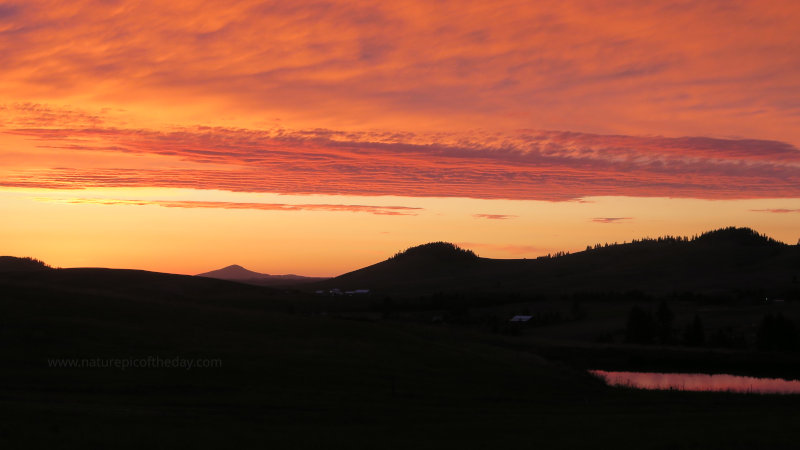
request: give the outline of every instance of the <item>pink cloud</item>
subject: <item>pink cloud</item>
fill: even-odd
[[[634,218],[628,217],[601,217],[599,218],[595,218],[591,219],[593,222],[611,224],[611,223],[615,223],[626,222],[631,220]]]
[[[73,189],[92,187],[173,187],[295,194],[323,193],[328,194],[425,196],[554,200],[563,201],[603,195],[654,196],[717,199],[778,197],[800,197],[800,151],[789,144],[774,141],[733,139],[644,137],[523,130],[510,134],[466,133],[404,133],[276,129],[260,130],[218,127],[177,128],[167,131],[105,127],[48,127],[15,127],[5,132],[34,140],[40,147],[69,154],[80,151],[150,155],[175,159],[189,166],[181,168],[143,167],[118,168],[78,167],[41,168],[24,171],[8,169],[0,181],[1,186]]]
[[[504,220],[512,218],[517,217],[516,215],[496,214],[474,214],[473,216],[477,218],[480,218],[496,220]]]
[[[145,206],[150,205],[172,208],[206,208],[239,209],[278,211],[324,211],[347,212],[361,212],[379,215],[416,215],[423,208],[400,206],[347,205],[331,204],[287,204],[265,203],[239,202],[193,201],[132,200],[116,199],[103,199],[78,198],[66,200],[68,203],[77,204],[122,205]],[[53,199],[41,199],[40,200],[50,201]]]
[[[778,208],[774,209],[753,209],[749,211],[755,212],[759,212],[780,213],[800,213],[800,209],[791,209]]]

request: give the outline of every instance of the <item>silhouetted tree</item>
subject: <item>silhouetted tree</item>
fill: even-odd
[[[662,300],[657,310],[655,315],[657,327],[657,332],[659,340],[663,343],[666,343],[672,340],[674,315],[668,306],[666,302]]]
[[[687,326],[684,332],[684,340],[687,346],[702,346],[705,342],[705,333],[702,321],[698,315],[695,315],[692,321]]]
[[[746,341],[743,334],[735,331],[732,327],[725,327],[717,330],[712,334],[710,336],[708,340],[709,346],[713,347],[734,348],[740,348],[738,349],[746,348]]]
[[[393,299],[389,296],[387,296],[383,298],[381,308],[381,312],[386,316],[390,315],[394,312],[395,306]]]
[[[571,315],[574,320],[580,320],[586,318],[586,312],[581,302],[577,300],[573,300],[571,307]]]
[[[631,343],[640,343],[645,344],[653,342],[655,334],[653,318],[651,314],[638,306],[633,306],[630,311],[627,322],[626,329],[626,342]]]
[[[798,337],[795,325],[792,321],[784,317],[780,312],[775,315],[769,313],[764,317],[757,331],[757,347],[761,350],[769,350],[790,351],[797,350],[798,346]]]

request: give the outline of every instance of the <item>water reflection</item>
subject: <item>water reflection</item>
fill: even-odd
[[[620,372],[597,370],[590,370],[589,372],[603,378],[607,384],[612,385],[626,386],[639,389],[660,390],[709,391],[718,391],[748,393],[757,393],[800,394],[800,381],[775,378],[759,378],[721,374],[661,373],[633,372]]]

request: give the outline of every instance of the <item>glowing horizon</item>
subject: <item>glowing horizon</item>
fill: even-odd
[[[512,2],[427,2],[407,0],[380,5],[362,1],[319,2],[191,2],[3,1],[0,11],[0,153],[0,199],[2,254],[35,257],[58,266],[87,265],[198,273],[236,263],[260,272],[330,276],[371,264],[409,246],[437,240],[456,242],[489,257],[534,257],[558,251],[576,251],[592,244],[663,235],[691,235],[725,226],[748,226],[790,244],[800,235],[800,36],[794,31],[800,18],[800,5],[793,1],[689,3],[665,0],[643,4],[622,1]]]

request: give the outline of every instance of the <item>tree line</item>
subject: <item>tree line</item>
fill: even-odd
[[[662,301],[654,313],[639,306],[633,306],[629,312],[625,330],[625,342],[639,344],[683,345],[693,347],[747,348],[747,342],[744,333],[735,330],[731,327],[723,327],[708,335],[701,316],[697,314],[680,330],[675,324],[675,316],[665,301]],[[771,351],[800,351],[800,338],[797,325],[790,319],[779,313],[769,313],[764,316],[758,326],[755,338],[755,346],[758,350]]]

